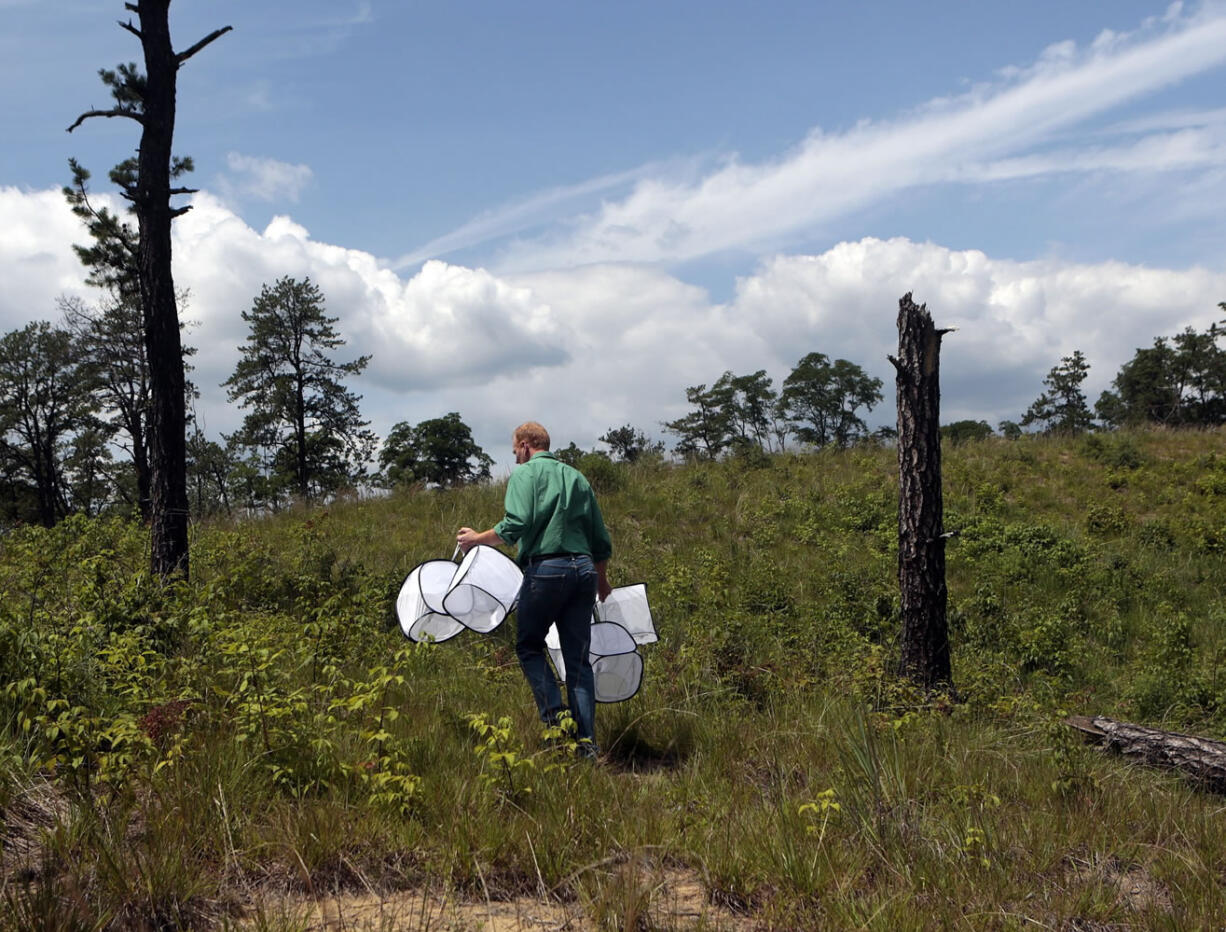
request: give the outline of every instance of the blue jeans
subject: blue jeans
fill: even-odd
[[[590,628],[597,589],[597,574],[590,556],[569,556],[549,559],[528,566],[525,570],[517,608],[517,656],[534,697],[542,722],[554,725],[560,712],[568,707],[577,727],[577,739],[592,742],[590,750],[595,751],[595,703],[594,678],[590,660]],[[556,678],[546,659],[545,637],[552,622],[557,625],[565,669],[568,706],[563,705]]]

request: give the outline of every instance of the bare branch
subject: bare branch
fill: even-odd
[[[143,42],[143,37],[140,31],[132,25],[130,20],[126,22],[119,20],[118,25],[122,28],[131,33]],[[134,8],[129,6],[130,10]]]
[[[209,44],[233,28],[228,25],[220,29],[216,30],[195,44],[185,51],[176,55],[176,64],[180,65]]]
[[[171,218],[173,219],[183,215],[192,209],[192,205],[188,205],[171,210]]]
[[[887,355],[888,360],[900,373],[903,371],[900,363],[895,357],[891,355]]]
[[[134,13],[139,14],[139,7],[135,4],[128,2],[124,3],[125,8]]]
[[[169,192],[170,196],[183,195],[198,193],[199,189],[183,187],[178,188],[172,188]]]
[[[143,115],[134,110],[121,108],[115,108],[108,110],[91,110],[80,115],[77,119],[67,130],[70,133],[83,123],[87,119],[93,117],[124,117],[132,119],[143,124]]]

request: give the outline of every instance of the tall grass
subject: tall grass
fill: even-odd
[[[492,523],[501,512],[499,487],[404,493],[244,523],[195,528],[192,584],[163,590],[145,576],[144,530],[122,522],[74,519],[53,530],[13,529],[0,556],[0,665],[3,669],[0,799],[5,829],[0,907],[5,928],[181,928],[249,922],[260,928],[301,928],[299,913],[252,906],[275,898],[433,888],[480,900],[543,895],[566,903],[593,928],[680,928],[659,891],[671,871],[702,876],[713,928],[731,910],[768,927],[975,928],[1111,924],[1217,927],[1226,923],[1220,798],[1084,748],[1060,722],[1065,712],[1094,712],[1217,736],[1226,733],[1223,553],[1226,549],[1226,458],[1222,432],[1154,432],[1065,440],[1037,437],[955,446],[944,458],[951,624],[957,701],[924,698],[893,677],[898,623],[894,451],[874,448],[711,464],[618,467],[602,477],[602,504],[615,539],[614,584],[646,581],[661,642],[646,648],[646,687],[630,702],[600,709],[598,730],[608,761],[595,768],[544,748],[508,629],[437,645],[408,646],[395,626],[393,598],[406,572],[420,560],[448,556],[456,527]],[[505,756],[496,765],[481,744],[493,734]]]

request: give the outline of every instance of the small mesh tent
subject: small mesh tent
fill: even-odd
[[[496,548],[479,546],[472,548],[458,567],[454,560],[429,560],[411,570],[397,596],[396,609],[402,633],[412,641],[447,641],[467,628],[485,635],[495,630],[515,608],[523,576],[517,564]],[[636,694],[642,683],[643,661],[637,647],[657,641],[644,584],[615,588],[603,603],[597,601],[592,618],[590,655],[594,676],[597,702],[606,703],[625,701]],[[565,680],[565,670],[556,627],[550,626],[545,645],[560,679]]]
[[[396,601],[396,611],[401,628],[405,636],[414,641],[445,641],[464,630],[464,625],[443,610],[443,600],[455,574],[456,564],[447,560],[431,560],[420,564],[411,571],[402,586]]]
[[[641,645],[655,643],[658,639],[647,598],[646,584],[639,584],[614,589],[604,602],[597,602],[594,612],[600,621],[618,623],[632,636],[636,644]]]
[[[613,590],[605,601],[596,603],[591,630],[592,638],[589,654],[595,681],[596,700],[602,704],[624,701],[634,696],[640,688],[643,674],[643,660],[637,649],[640,644],[653,643],[658,639],[647,600],[645,583]],[[556,626],[551,626],[546,638],[546,646],[559,678],[565,680],[565,667]]]
[[[514,561],[498,550],[488,546],[476,546],[470,550],[458,568],[442,601],[444,612],[477,633],[489,633],[498,627],[514,607],[522,582],[522,572]]]
[[[636,652],[598,657],[593,662],[594,683],[597,700],[604,703],[613,703],[628,700],[636,694],[641,686],[643,673],[643,658]]]

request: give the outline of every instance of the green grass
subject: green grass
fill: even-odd
[[[661,642],[645,648],[645,689],[628,703],[600,708],[598,730],[610,763],[597,769],[546,751],[512,648],[512,627],[439,645],[408,645],[396,628],[392,601],[404,576],[417,561],[450,556],[455,528],[491,524],[500,514],[500,487],[409,493],[194,530],[192,584],[163,590],[148,579],[145,530],[120,521],[72,519],[54,530],[13,529],[0,554],[0,808],[4,815],[0,924],[16,929],[232,927],[262,896],[441,888],[480,900],[546,893],[571,905],[595,928],[682,927],[650,907],[658,876],[673,868],[698,872],[711,903],[745,913],[764,927],[1019,928],[1028,925],[1219,927],[1226,923],[1220,798],[1081,746],[1062,715],[1094,713],[1217,737],[1226,735],[1226,434],[1158,431],[1069,440],[1035,437],[967,443],[945,451],[950,616],[957,701],[929,701],[892,676],[897,634],[895,452],[877,448],[680,467],[652,463],[602,474],[602,504],[615,541],[614,584],[646,581]],[[257,928],[301,928],[298,914],[246,913]],[[482,749],[492,735],[504,759]]]

